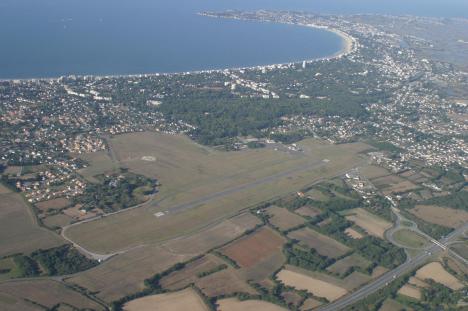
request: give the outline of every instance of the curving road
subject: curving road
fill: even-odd
[[[423,251],[418,255],[394,269],[384,274],[372,282],[362,287],[358,290],[327,305],[317,309],[320,311],[331,311],[340,310],[351,305],[368,296],[380,289],[386,286],[395,279],[428,262],[432,257],[446,250],[446,245],[463,235],[466,230],[468,230],[468,223],[465,223],[464,225],[458,228],[448,235],[438,241],[433,242],[433,244],[424,251]]]

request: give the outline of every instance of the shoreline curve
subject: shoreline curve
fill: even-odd
[[[111,74],[107,75],[91,74],[72,74],[54,77],[19,78],[0,78],[0,82],[25,82],[48,81],[57,81],[64,78],[71,77],[94,79],[127,78],[143,78],[148,77],[184,75],[210,73],[219,73],[228,70],[238,71],[243,70],[253,70],[276,69],[301,63],[310,64],[320,61],[329,61],[335,59],[339,59],[353,53],[357,48],[357,40],[347,33],[339,29],[315,24],[311,23],[307,24],[297,23],[277,22],[233,17],[221,17],[208,12],[200,12],[199,15],[215,18],[225,18],[227,19],[274,23],[307,27],[323,30],[336,34],[343,41],[343,46],[340,50],[329,56],[278,63],[252,66],[230,67],[215,69],[194,70],[190,71],[166,72],[124,74]]]

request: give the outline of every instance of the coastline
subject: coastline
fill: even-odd
[[[288,67],[302,63],[309,64],[320,61],[328,61],[346,56],[357,50],[357,43],[356,39],[347,33],[339,29],[321,25],[296,23],[278,22],[230,17],[223,17],[203,12],[196,14],[203,16],[214,18],[221,18],[241,20],[249,20],[259,22],[264,22],[293,25],[303,27],[308,27],[323,30],[334,33],[342,40],[343,44],[342,48],[338,51],[328,56],[310,59],[306,59],[287,62],[261,65],[236,67],[230,67],[214,69],[208,69],[187,71],[171,72],[138,73],[130,74],[111,74],[107,75],[91,74],[71,74],[62,76],[52,77],[20,78],[0,78],[0,82],[11,82],[15,83],[24,82],[51,81],[57,82],[61,79],[71,77],[90,79],[94,79],[131,78],[139,78],[165,76],[200,74],[213,73],[220,73],[225,71],[256,70],[262,70]]]

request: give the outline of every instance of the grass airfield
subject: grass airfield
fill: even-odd
[[[144,132],[121,135],[109,140],[120,166],[139,174],[158,179],[161,184],[160,191],[152,202],[143,208],[134,209],[68,228],[66,235],[75,242],[91,251],[99,253],[112,253],[144,244],[152,244],[193,233],[205,227],[237,214],[242,210],[266,200],[294,191],[321,179],[340,174],[362,162],[364,157],[359,153],[370,148],[362,143],[334,145],[315,139],[307,139],[297,144],[302,152],[270,148],[245,150],[233,152],[222,152],[196,144],[185,136]],[[111,166],[100,158],[95,164],[90,158],[91,166],[89,170],[97,173],[104,172]],[[165,215],[158,217],[154,215],[161,212]],[[214,192],[221,195],[211,197]]]

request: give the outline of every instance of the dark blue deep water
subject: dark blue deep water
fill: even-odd
[[[323,57],[339,51],[342,44],[341,39],[334,34],[325,31],[285,25],[215,19],[196,15],[198,11],[209,10],[242,9],[250,10],[261,9],[275,9],[304,10],[321,13],[378,13],[468,17],[468,1],[464,0],[251,0],[32,0],[0,0],[0,78],[54,77],[71,74],[124,74],[185,71],[278,63]]]

